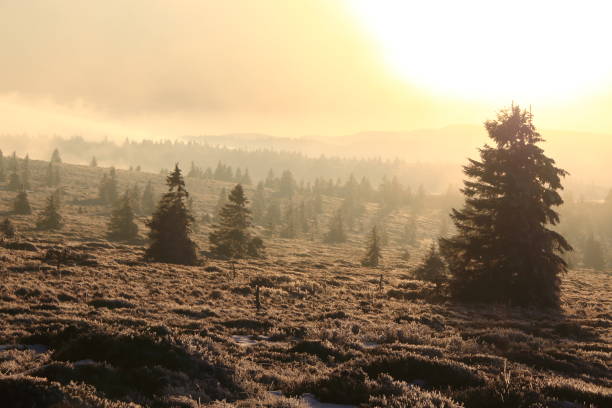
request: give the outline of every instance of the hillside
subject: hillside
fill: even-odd
[[[385,216],[390,241],[383,249],[384,267],[367,268],[360,265],[367,228],[380,214],[379,204],[367,201],[362,219],[364,226],[353,229],[346,244],[324,244],[321,239],[332,214],[342,201],[338,197],[324,196],[319,231],[286,240],[258,225],[255,231],[265,239],[268,258],[231,263],[207,258],[202,266],[180,266],[142,261],[145,242],[109,242],[105,237],[109,207],[97,202],[98,184],[108,169],[62,164],[62,211],[66,226],[53,234],[32,228],[46,197],[55,190],[44,183],[48,162],[30,161],[32,215],[11,215],[10,210],[15,192],[0,190],[1,207],[14,222],[20,239],[1,243],[2,274],[0,297],[0,401],[22,401],[23,407],[122,407],[126,406],[185,407],[213,406],[280,407],[312,406],[314,401],[367,406],[468,407],[606,407],[612,405],[612,330],[611,273],[576,268],[563,277],[562,310],[544,311],[500,305],[454,304],[432,284],[414,279],[413,270],[443,227],[444,206],[431,197],[420,213],[403,206]],[[193,198],[195,214],[213,213],[221,188],[231,188],[231,183],[187,178],[187,187]],[[163,190],[163,175],[118,169],[119,189],[151,181],[158,196]],[[409,246],[402,242],[402,226],[414,215],[419,231],[416,244]],[[70,248],[72,255],[59,267],[43,255],[52,248]],[[200,221],[194,236],[202,251],[206,251],[209,225]],[[260,288],[262,309],[255,309],[256,287]],[[144,236],[144,215],[139,215],[139,226]]]

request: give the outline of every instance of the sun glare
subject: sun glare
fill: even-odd
[[[391,68],[406,81],[432,92],[469,99],[484,99],[497,102],[511,99],[530,102],[564,100],[595,91],[612,78],[612,24],[608,21],[612,11],[612,3],[605,1],[494,1],[490,0],[470,1],[347,0],[347,5],[371,34]]]

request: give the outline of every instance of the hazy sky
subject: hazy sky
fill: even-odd
[[[365,130],[407,130],[463,123],[480,123],[493,116],[496,109],[514,100],[525,105],[532,103],[538,127],[612,133],[612,59],[608,43],[612,38],[604,2],[538,2],[538,8],[519,1],[512,9],[507,2],[434,2],[432,6],[419,6],[427,2],[347,0],[115,0],[93,1],[63,0],[0,0],[0,133],[69,134],[172,138],[185,135],[243,132],[261,132],[280,136],[339,135]]]

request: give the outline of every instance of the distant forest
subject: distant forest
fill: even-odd
[[[223,167],[231,167],[234,174],[239,168],[241,173],[247,172],[254,183],[265,180],[271,170],[278,174],[285,170],[291,171],[296,179],[311,183],[320,178],[339,180],[347,180],[351,175],[357,179],[367,177],[373,184],[378,184],[385,178],[391,179],[395,177],[404,185],[416,190],[420,186],[426,186],[428,191],[432,193],[446,192],[450,185],[460,186],[461,175],[456,165],[441,164],[410,163],[403,160],[346,158],[330,156],[310,157],[302,153],[269,149],[238,149],[192,141],[126,141],[119,144],[109,141],[88,141],[80,137],[73,137],[68,139],[56,138],[53,142],[68,162],[87,164],[95,157],[101,166],[111,165],[121,168],[139,168],[144,171],[157,172],[172,168],[176,162],[180,162],[182,168],[188,170],[193,164],[205,174],[209,168],[213,174],[221,162]]]

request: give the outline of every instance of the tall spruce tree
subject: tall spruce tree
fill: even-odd
[[[107,235],[109,239],[116,240],[132,240],[138,237],[138,227],[134,221],[134,213],[132,207],[132,201],[128,192],[126,191],[121,199],[117,201],[111,214],[108,226],[108,231]]]
[[[59,204],[57,201],[57,197],[55,192],[48,197],[46,206],[41,213],[36,223],[36,228],[43,230],[53,230],[60,229],[63,224],[63,219],[59,212]]]
[[[367,247],[365,256],[362,260],[362,265],[369,267],[378,267],[382,258],[380,239],[376,226],[374,226],[370,234]]]
[[[32,210],[28,198],[26,190],[21,190],[17,195],[15,199],[13,208],[15,214],[31,214]]]
[[[252,226],[250,210],[247,206],[248,202],[241,184],[237,184],[228,196],[228,201],[220,211],[218,224],[213,226],[213,230],[209,235],[210,247],[211,253],[218,257],[226,259],[252,257],[262,257],[264,254],[263,242],[260,238],[253,236],[250,230]]]
[[[166,181],[169,191],[163,195],[151,219],[146,223],[150,230],[148,234],[150,243],[145,253],[145,258],[153,261],[191,265],[196,264],[198,260],[196,250],[197,246],[190,237],[193,218],[186,206],[188,194],[181,171],[176,163],[174,170],[167,177]]]
[[[460,210],[453,209],[451,216],[458,232],[454,237],[440,239],[440,245],[452,275],[451,290],[456,297],[468,300],[509,302],[521,304],[557,305],[559,298],[560,274],[568,269],[562,257],[563,253],[572,249],[562,235],[547,227],[556,225],[560,218],[553,208],[564,203],[558,192],[562,187],[561,180],[567,173],[555,166],[555,161],[546,156],[537,143],[544,141],[533,125],[531,113],[513,105],[510,109],[501,111],[496,120],[486,122],[485,126],[495,146],[485,145],[480,151],[480,161],[470,160],[464,171],[468,179],[464,183],[465,207]]]

